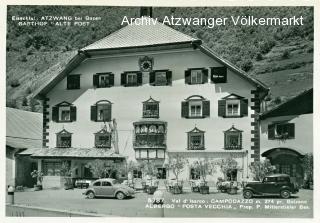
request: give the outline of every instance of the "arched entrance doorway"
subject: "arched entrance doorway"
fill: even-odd
[[[304,173],[302,165],[302,160],[304,156],[304,155],[297,151],[293,149],[287,148],[273,148],[262,153],[262,157],[265,157],[270,160],[271,164],[275,166],[276,168],[275,172],[278,173],[282,173],[290,175],[292,181],[298,183],[298,185],[303,185]]]

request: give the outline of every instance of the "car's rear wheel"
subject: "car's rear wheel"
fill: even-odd
[[[95,198],[95,195],[93,191],[89,191],[87,194],[87,198],[91,199]]]
[[[116,198],[120,200],[124,199],[125,198],[125,194],[121,192],[119,192],[116,194]]]
[[[289,198],[290,196],[290,191],[288,190],[283,190],[280,192],[280,196],[285,199]]]
[[[251,190],[244,190],[243,192],[243,196],[245,199],[249,199],[253,197],[253,194]]]

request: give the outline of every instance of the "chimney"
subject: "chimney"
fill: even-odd
[[[152,19],[152,7],[140,7],[140,17],[146,16],[144,17],[151,17]]]

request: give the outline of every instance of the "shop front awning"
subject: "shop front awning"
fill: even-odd
[[[36,150],[30,151],[26,150],[19,154],[22,155],[29,155],[34,158],[71,158],[92,159],[125,159],[125,156],[116,153],[112,150],[110,149],[96,148],[42,148]]]

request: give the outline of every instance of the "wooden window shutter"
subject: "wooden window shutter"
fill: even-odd
[[[218,116],[225,117],[226,115],[226,101],[224,100],[219,100],[218,103]]]
[[[142,72],[138,72],[137,75],[137,85],[142,85]]]
[[[291,138],[295,138],[295,124],[293,123],[288,123],[288,137]]]
[[[208,69],[203,69],[202,72],[203,74],[202,79],[202,83],[208,83]]]
[[[59,122],[59,107],[55,106],[53,107],[52,108],[52,121],[57,122]]]
[[[149,77],[149,81],[150,85],[155,85],[155,72],[153,71],[151,71]]]
[[[114,86],[114,74],[110,73],[109,76],[109,80],[110,86]]]
[[[268,124],[268,139],[275,139],[275,125],[274,124],[270,124],[269,126]]]
[[[126,84],[126,73],[122,73],[121,76],[121,85],[125,86]]]
[[[93,76],[93,86],[95,87],[99,87],[99,76],[100,75],[96,74],[94,75]]]
[[[185,83],[187,84],[191,84],[191,70],[186,70],[185,73]]]
[[[189,114],[189,106],[187,101],[183,101],[182,103],[181,101],[181,117],[183,117],[187,118]]]
[[[203,117],[209,117],[210,115],[210,102],[209,100],[205,100],[203,101],[202,101]]]
[[[72,121],[76,121],[77,113],[76,115],[77,111],[76,106],[70,106],[70,120]]]
[[[248,99],[243,99],[241,100],[240,101],[240,116],[248,116]]]
[[[167,71],[166,73],[167,85],[172,85],[172,71]]]
[[[91,120],[93,121],[97,121],[97,107],[98,106],[94,105],[92,106],[91,107]]]
[[[106,120],[107,122],[111,121],[112,115],[112,104],[110,103],[108,104],[106,104]]]

